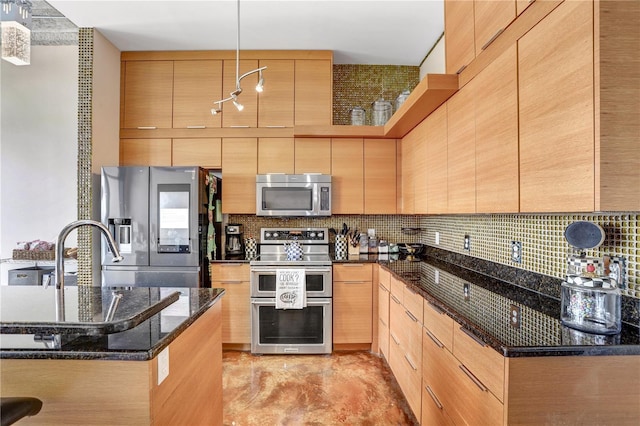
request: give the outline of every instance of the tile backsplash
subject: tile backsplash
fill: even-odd
[[[251,215],[229,215],[229,223],[243,223],[246,234],[257,238],[261,227],[306,227],[311,226],[340,228],[344,222],[352,229],[366,230],[371,228],[376,229],[377,236],[390,242],[419,242],[445,250],[494,262],[561,279],[566,275],[566,260],[571,248],[564,238],[564,229],[575,221],[588,221],[599,224],[605,230],[606,238],[600,247],[586,252],[588,256],[600,257],[606,255],[625,258],[626,278],[622,293],[634,298],[640,298],[640,219],[638,212],[592,214],[512,214],[427,216],[411,215],[335,215],[328,218],[307,219],[303,218],[288,219],[264,218]],[[522,245],[522,263],[511,262],[511,241],[520,241]],[[464,249],[464,235],[471,237],[469,250]],[[435,241],[435,232],[439,233],[439,245]]]

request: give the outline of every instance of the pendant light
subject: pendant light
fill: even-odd
[[[214,102],[215,106],[211,110],[211,112],[214,116],[222,111],[222,105],[224,102],[231,101],[237,109],[238,111],[242,111],[244,107],[238,100],[238,96],[242,93],[242,89],[240,83],[242,79],[252,74],[259,73],[259,81],[255,88],[256,91],[260,93],[263,92],[263,86],[264,82],[263,71],[267,68],[266,66],[255,69],[241,75],[239,75],[239,60],[240,38],[240,0],[237,0],[237,21],[236,66],[236,87],[234,91],[230,93],[229,97]]]

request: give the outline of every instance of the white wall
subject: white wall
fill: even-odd
[[[422,80],[426,74],[442,74],[446,73],[445,52],[445,40],[444,35],[436,44],[422,64],[420,68],[420,80]]]
[[[61,228],[77,218],[77,164],[78,46],[31,46],[31,66],[16,66],[1,60],[0,147],[0,259],[12,258],[12,251],[16,242],[39,239],[54,241]],[[7,284],[7,269],[14,269],[17,265],[3,263],[0,272],[0,283]],[[67,247],[75,246],[74,235],[69,236]]]

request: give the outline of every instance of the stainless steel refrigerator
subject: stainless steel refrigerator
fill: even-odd
[[[112,233],[124,260],[116,264],[111,262],[112,257],[106,244],[102,241],[102,285],[113,286],[206,287],[210,287],[208,246],[207,241],[211,236],[209,219],[211,215],[209,209],[212,203],[209,192],[209,176],[206,170],[196,167],[148,167],[124,166],[120,167],[103,167],[101,175],[101,220]]]

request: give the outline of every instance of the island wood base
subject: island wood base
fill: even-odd
[[[43,401],[43,408],[37,416],[21,419],[21,425],[201,425],[222,425],[222,356],[221,333],[221,303],[217,302],[169,345],[169,374],[161,384],[157,385],[158,358],[147,361],[80,360],[44,360],[4,359],[0,362],[2,396],[33,396]]]

